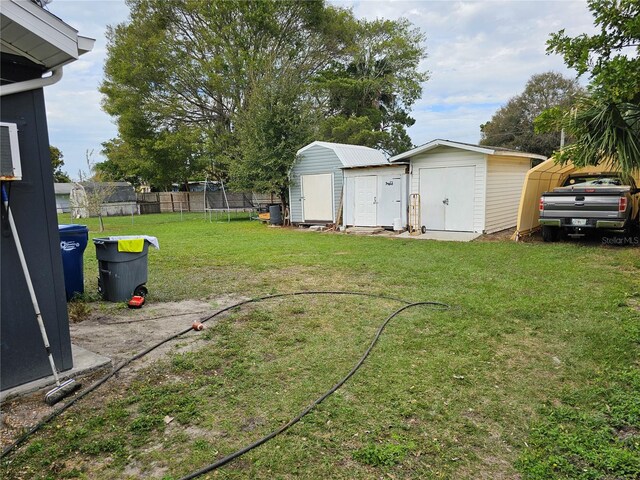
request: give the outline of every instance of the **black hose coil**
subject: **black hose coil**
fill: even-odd
[[[268,295],[242,301],[222,309],[199,321],[204,323],[230,310],[249,304],[271,299],[291,296],[314,295],[353,295],[397,301],[406,304],[388,316],[380,326],[366,351],[352,369],[337,383],[287,423],[258,440],[180,479],[181,480],[190,480],[223,466],[263,444],[285,431],[297,423],[306,415],[342,386],[347,380],[353,376],[362,365],[373,349],[387,325],[392,319],[405,310],[419,306],[433,306],[447,309],[451,307],[444,303],[428,301],[412,303],[395,297],[361,292],[335,291],[304,291],[298,292]],[[166,343],[192,331],[192,327],[189,327],[160,341],[125,361],[111,372],[46,417],[30,429],[14,442],[3,450],[0,459],[5,457],[41,428],[83,398],[109,380],[125,367]]]

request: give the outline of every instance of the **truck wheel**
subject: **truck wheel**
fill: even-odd
[[[554,242],[558,240],[560,235],[560,228],[551,226],[543,225],[542,228],[542,237],[545,242]]]

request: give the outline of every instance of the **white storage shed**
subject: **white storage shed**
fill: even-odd
[[[547,160],[544,156],[502,148],[476,145],[438,139],[391,158],[392,163],[410,161],[410,193],[419,204],[420,227],[424,230],[492,233],[516,226],[520,196],[527,171],[531,168],[533,160]]]
[[[91,216],[97,216],[97,211],[93,211],[97,208],[96,202],[101,202],[100,211],[103,216],[123,216],[127,215],[138,214],[137,199],[134,187],[128,182],[81,182],[74,184],[70,197],[73,218],[87,218]]]
[[[390,164],[383,153],[372,148],[361,146],[315,141],[299,150],[295,161],[289,173],[290,181],[289,193],[291,222],[295,224],[328,224],[337,222],[343,195],[344,178],[343,169],[354,167],[384,166]]]
[[[56,202],[56,207],[58,215],[59,214],[71,212],[71,204],[70,195],[73,188],[73,183],[54,183],[54,190]]]
[[[343,226],[357,226],[372,227],[377,226],[389,228],[394,226],[394,222],[398,221],[403,229],[407,224],[407,205],[409,181],[408,164],[390,164],[370,167],[359,167],[343,168],[345,185]]]

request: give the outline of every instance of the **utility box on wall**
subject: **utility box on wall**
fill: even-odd
[[[19,150],[17,124],[0,122],[0,181],[14,181],[22,179],[22,174]]]

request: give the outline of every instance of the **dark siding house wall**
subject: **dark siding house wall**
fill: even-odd
[[[64,281],[60,251],[53,177],[49,154],[49,146],[44,97],[42,89],[0,97],[0,112],[1,122],[17,123],[23,179],[9,184],[10,205],[17,227],[51,345],[54,359],[59,370],[69,370],[72,366],[72,359]],[[23,383],[50,375],[50,369],[21,266],[3,206],[0,228],[0,389],[4,390]],[[16,64],[10,57],[3,54],[1,67],[3,79],[21,80],[39,77],[41,73],[38,69]]]

